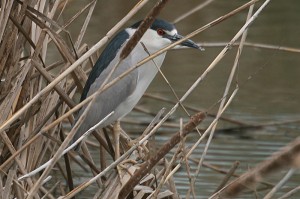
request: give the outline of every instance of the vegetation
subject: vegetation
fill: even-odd
[[[141,124],[137,124],[142,135],[134,141],[126,133],[122,131],[122,156],[115,161],[110,126],[103,130],[94,128],[89,131],[96,139],[85,141],[80,152],[66,150],[80,122],[73,126],[75,113],[84,105],[91,102],[95,94],[80,103],[76,104],[76,93],[81,93],[88,74],[97,57],[96,52],[103,47],[116,32],[140,9],[146,4],[147,0],[142,0],[98,42],[91,47],[82,42],[93,13],[97,0],[92,0],[67,21],[62,22],[61,17],[65,11],[75,1],[61,0],[52,1],[46,0],[18,0],[12,1],[2,0],[1,4],[0,17],[0,79],[0,132],[1,140],[0,149],[1,153],[0,168],[0,198],[75,198],[80,198],[79,193],[95,183],[98,188],[92,195],[96,198],[172,198],[180,198],[176,185],[175,173],[181,167],[185,167],[190,185],[186,198],[196,198],[195,183],[201,168],[205,167],[216,171],[216,175],[226,175],[210,198],[219,198],[234,197],[245,189],[255,192],[254,184],[264,186],[264,190],[271,190],[264,198],[270,198],[294,172],[299,163],[300,141],[296,140],[285,148],[240,177],[235,172],[239,165],[235,162],[229,172],[203,162],[214,134],[218,121],[223,120],[246,128],[259,127],[225,117],[222,115],[239,91],[239,86],[233,83],[244,45],[300,53],[299,49],[286,48],[245,42],[248,28],[264,10],[269,1],[252,0],[190,33],[183,39],[188,39],[242,12],[248,12],[248,16],[241,28],[181,98],[176,95],[177,101],[173,102],[156,96],[148,96],[174,105],[167,114],[164,109],[152,115],[153,119],[146,128]],[[216,114],[212,114],[210,110],[197,110],[181,104],[207,75],[226,55],[233,46],[237,46],[237,51],[223,96],[217,104],[219,108]],[[185,124],[180,119],[179,130],[174,130],[174,135],[154,153],[149,147],[150,140],[160,127],[170,125],[166,122],[179,106],[185,111],[189,120]],[[168,2],[162,0],[157,3],[145,17],[144,27],[139,30],[142,32],[149,27],[152,18],[157,16]],[[279,170],[288,168],[289,172],[278,184],[265,182],[263,177]],[[74,41],[67,28],[76,22],[82,13],[87,13],[77,38]],[[79,183],[73,183],[76,179],[72,170],[73,165],[81,167],[84,172],[89,172],[92,177]],[[186,135],[195,130],[201,135],[191,148],[185,147]],[[203,8],[214,1],[208,0],[176,19],[179,21]],[[200,159],[195,159],[191,157],[196,147],[205,140],[206,144]],[[207,127],[203,130],[196,126],[207,118],[211,118]],[[135,43],[133,40],[121,55],[127,57]],[[100,164],[95,162],[91,152],[96,149],[100,156]],[[49,52],[54,52],[58,55],[55,60],[46,62]],[[61,176],[62,180],[52,183],[51,175]],[[281,198],[287,198],[300,188],[296,187]],[[190,164],[198,165],[195,171],[189,172]],[[176,43],[159,52],[168,50],[176,45]],[[159,53],[155,53],[147,58],[149,60]],[[134,38],[137,43],[141,34]],[[107,84],[104,89],[119,79]],[[257,1],[257,8],[254,12],[254,5]],[[171,155],[170,159],[165,158],[166,154]],[[195,111],[191,116],[188,111]],[[131,71],[127,71],[121,78]],[[82,160],[78,160],[78,155]]]

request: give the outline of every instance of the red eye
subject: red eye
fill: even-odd
[[[161,36],[165,34],[165,31],[162,29],[157,29],[157,34]]]

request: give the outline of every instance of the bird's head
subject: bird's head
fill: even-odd
[[[156,19],[145,33],[141,39],[141,42],[143,42],[147,48],[151,48],[153,50],[158,50],[163,48],[167,46],[173,42],[175,42],[184,37],[177,33],[178,32],[175,26],[172,24],[166,21],[160,19]],[[191,47],[189,48],[203,49],[191,40],[187,39],[189,40],[186,40],[180,44],[178,45],[182,46]],[[136,30],[139,26],[141,22],[142,21],[140,21],[131,26],[131,30]]]

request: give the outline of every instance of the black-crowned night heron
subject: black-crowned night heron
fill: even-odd
[[[85,118],[75,135],[73,141],[77,140],[78,138],[90,128],[95,125],[114,110],[114,113],[104,122],[98,128],[102,128],[119,120],[130,112],[138,102],[157,73],[164,60],[166,53],[163,53],[134,70],[115,84],[97,96],[94,102],[89,109]],[[127,58],[123,59],[112,74],[110,80],[115,78],[147,57],[152,54],[165,47],[171,43],[182,38],[178,33],[174,25],[160,19],[156,19],[151,26],[146,32]],[[102,85],[108,75],[118,62],[120,59],[120,54],[125,45],[139,26],[141,22],[138,22],[117,34],[106,47],[97,61],[90,74],[86,83],[81,97],[81,101],[96,92]],[[199,46],[190,40],[186,40],[179,45],[199,49]],[[79,112],[77,118],[84,112],[85,106]]]

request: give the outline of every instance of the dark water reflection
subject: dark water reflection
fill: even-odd
[[[241,57],[237,77],[240,88],[238,94],[224,116],[252,124],[260,124],[266,122],[300,119],[300,94],[299,90],[300,80],[300,55],[296,53],[250,47],[246,46]],[[209,148],[205,162],[217,166],[221,169],[228,170],[235,161],[239,161],[240,165],[237,173],[241,174],[251,168],[277,150],[293,140],[299,133],[299,123],[240,131],[233,133],[218,131]],[[300,48],[300,29],[299,25],[300,17],[300,2],[296,0],[290,0],[284,1],[274,0],[250,27],[247,42],[260,43]],[[163,67],[163,71],[180,97],[203,72],[221,50],[223,48],[207,47],[204,52],[192,50],[179,50],[169,52]],[[223,93],[230,70],[233,64],[236,48],[233,48],[227,55],[197,88],[184,103],[200,109],[209,109],[213,114],[218,109],[214,104],[218,102]],[[133,0],[125,2],[114,0],[112,1],[99,1],[94,14],[84,41],[91,45],[98,41],[112,26],[122,18],[134,4]],[[182,34],[186,34],[235,8],[247,1],[216,1],[197,13],[176,24],[178,29]],[[218,42],[228,42],[240,28],[243,24],[247,15],[246,11],[196,36],[193,40],[201,43]],[[197,198],[206,198],[211,195],[222,180],[224,176],[203,166],[196,184],[197,188]],[[161,15],[162,18],[172,21],[178,16],[197,5],[198,1],[186,1],[174,0],[169,3]],[[159,74],[147,92],[176,100],[170,90]],[[184,198],[189,184],[184,167],[176,175],[176,184]],[[139,104],[154,112],[164,107],[170,108],[169,104],[159,103],[151,99],[143,98]],[[300,173],[296,172],[292,179],[282,189],[276,196],[277,197],[288,190],[298,186],[300,181]],[[164,128],[156,138],[160,144],[167,140],[175,129]],[[131,22],[142,19],[155,2],[153,1],[134,17]],[[148,122],[152,119],[142,113],[132,113],[126,119],[141,119]],[[70,7],[68,11],[70,16],[83,5],[85,1],[74,1],[74,7]],[[279,173],[264,180],[275,184],[285,173]],[[192,156],[196,159],[200,159],[204,146],[203,142]],[[81,25],[77,23],[70,27],[75,39],[80,29]],[[138,137],[136,130],[132,130],[129,125],[124,125],[126,130],[132,133],[132,137]],[[181,117],[187,118],[180,109],[176,114],[175,120]],[[221,122],[218,128],[231,127],[234,125]],[[194,134],[189,136],[190,146],[198,136]],[[241,196],[241,198],[256,198],[252,193]],[[85,191],[81,198],[90,198],[89,191]],[[80,173],[79,181],[83,181],[86,173]],[[263,198],[266,192],[258,192],[258,198]],[[193,172],[197,164],[190,163]],[[95,152],[95,157],[99,156],[98,152]],[[293,198],[300,198],[299,194]],[[92,192],[93,186],[88,189]]]

